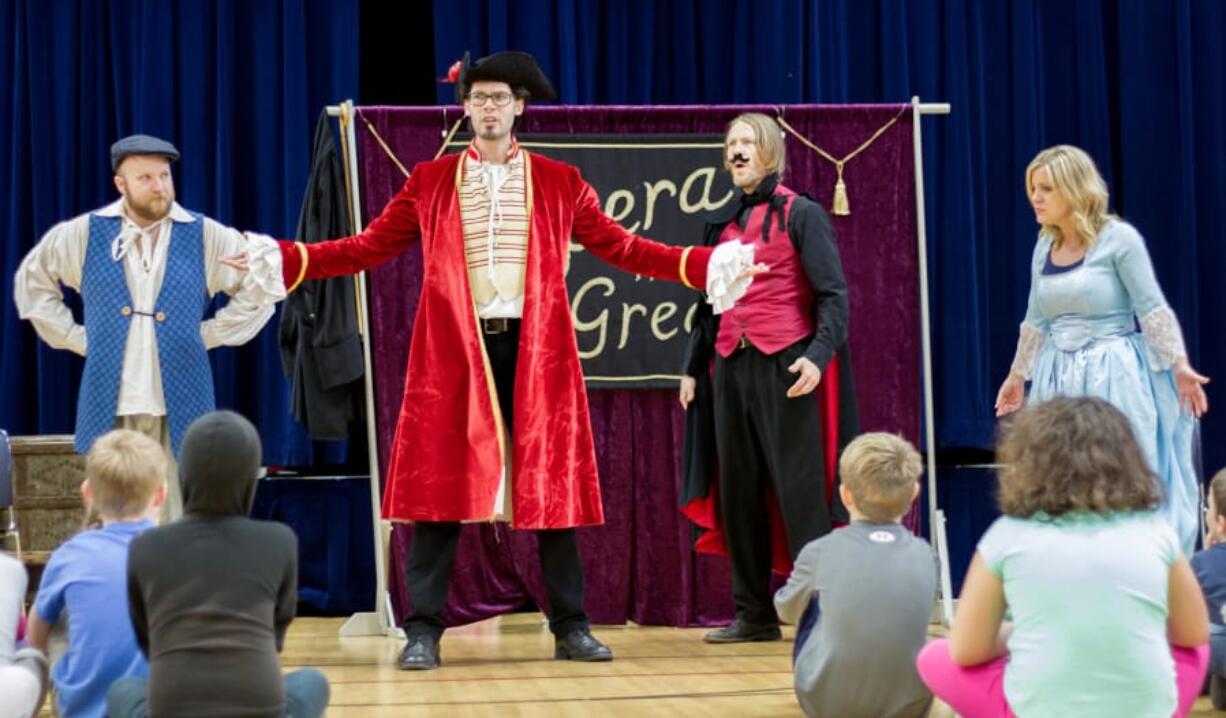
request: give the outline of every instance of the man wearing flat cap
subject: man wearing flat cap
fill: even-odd
[[[398,661],[402,669],[437,668],[444,609],[461,522],[507,520],[513,528],[537,531],[556,659],[611,660],[611,650],[591,635],[583,603],[583,570],[574,528],[603,523],[597,468],[583,377],[564,276],[572,237],[594,255],[626,271],[704,288],[710,263],[727,264],[740,279],[730,290],[743,292],[749,276],[761,270],[744,253],[726,252],[712,259],[712,247],[672,247],[632,235],[603,213],[597,195],[574,167],[524,150],[513,136],[514,123],[529,99],[555,99],[554,89],[530,54],[504,51],[470,64],[466,58],[451,69],[458,96],[470,119],[474,140],[465,151],[418,164],[401,190],[361,235],[309,245],[282,242],[286,284],[358,272],[393,258],[420,240],[426,265],[410,350],[406,387],[389,465],[383,511],[385,519],[416,523],[405,572],[412,611],[405,623],[408,642]]]
[[[53,226],[23,260],[16,274],[14,294],[20,318],[30,320],[40,337],[52,347],[66,349],[86,357],[77,406],[75,448],[86,454],[97,437],[117,427],[138,430],[160,441],[172,460],[164,519],[177,518],[183,506],[173,462],[189,423],[214,409],[213,381],[206,350],[223,345],[241,345],[256,335],[273,314],[275,301],[282,298],[279,251],[270,239],[238,232],[176,204],[170,165],[180,154],[170,142],[146,135],[131,135],[111,145],[111,164],[120,198],[107,206]],[[78,324],[65,304],[61,284],[79,292],[84,309],[83,324]],[[251,270],[243,273],[220,263],[219,258],[239,252],[249,254]],[[207,321],[203,318],[212,296],[220,291],[230,295],[230,302]]]

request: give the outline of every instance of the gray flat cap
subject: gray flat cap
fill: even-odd
[[[179,160],[180,154],[173,144],[164,140],[147,135],[137,134],[120,139],[111,146],[111,162],[113,171],[117,171],[118,167],[124,158],[131,155],[158,155],[167,157],[171,161]]]

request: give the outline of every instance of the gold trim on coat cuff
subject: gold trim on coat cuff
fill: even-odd
[[[309,253],[304,243],[300,241],[296,241],[294,246],[298,249],[300,257],[300,269],[296,280],[286,290],[287,294],[295,290],[303,281],[307,272],[309,260]]]
[[[693,246],[688,246],[683,249],[680,260],[679,276],[684,286],[691,289],[697,289],[689,280],[686,273],[686,265],[689,253],[693,250]]]

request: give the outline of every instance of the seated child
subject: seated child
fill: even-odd
[[[19,624],[23,615],[23,605],[28,579],[25,567],[13,557],[0,551],[0,718],[29,718],[37,714],[42,703],[47,683],[47,661],[45,655],[36,649],[19,647]]]
[[[1127,417],[1105,400],[1084,396],[1054,398],[1023,408],[1005,432],[998,450],[1000,517],[981,538],[967,574],[950,639],[930,642],[918,657],[919,672],[934,694],[964,718],[987,716],[1036,716],[1162,718],[1187,715],[1200,690],[1207,666],[1209,629],[1205,602],[1175,532],[1159,512],[1162,487],[1145,460]],[[1003,619],[1008,608],[1013,624]]]
[[[892,434],[872,433],[859,436],[846,447],[839,462],[840,494],[853,523],[807,544],[799,554],[787,583],[775,596],[775,607],[782,621],[795,624],[807,609],[813,616],[811,634],[800,628],[796,636],[795,691],[806,716],[885,718],[915,718],[926,715],[933,697],[920,680],[913,661],[927,639],[927,628],[936,593],[937,565],[932,547],[899,524],[918,494],[922,463],[917,451],[905,440]]]
[[[1209,487],[1208,500],[1206,548],[1193,556],[1191,564],[1206,600],[1210,623],[1210,691],[1214,710],[1226,710],[1226,624],[1223,609],[1226,605],[1226,517],[1223,513],[1226,508],[1226,469],[1222,469],[1213,478]]]
[[[316,669],[303,669],[283,677],[278,657],[297,602],[297,537],[283,524],[250,519],[263,450],[256,429],[239,414],[222,410],[201,416],[189,428],[183,440],[179,464],[184,514],[178,521],[151,531],[133,542],[128,570],[129,607],[138,642],[151,661],[148,678],[130,678],[113,685],[109,697],[110,718],[141,716],[221,716],[318,718],[326,708],[329,691],[326,678]]]
[[[53,552],[45,568],[29,622],[29,644],[46,654],[52,628],[67,612],[67,648],[52,670],[58,713],[65,718],[102,718],[106,713],[106,693],[113,682],[126,676],[144,676],[149,668],[138,647],[127,613],[126,583],[129,546],[134,538],[154,526],[152,517],[165,498],[166,459],[163,449],[148,436],[129,430],[115,430],[97,439],[87,456],[82,491],[86,504],[99,514],[103,527],[78,533]]]

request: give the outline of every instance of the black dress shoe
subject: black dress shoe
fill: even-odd
[[[581,628],[570,631],[565,637],[555,638],[555,659],[561,659],[590,662],[603,661],[609,661],[614,658],[610,648],[592,636],[589,629]]]
[[[733,643],[771,641],[780,640],[782,636],[779,626],[771,624],[763,625],[749,624],[738,619],[726,627],[713,630],[704,635],[704,641],[708,643]]]
[[[402,670],[430,670],[437,669],[441,663],[438,639],[430,635],[418,635],[410,637],[398,660],[398,667]]]

